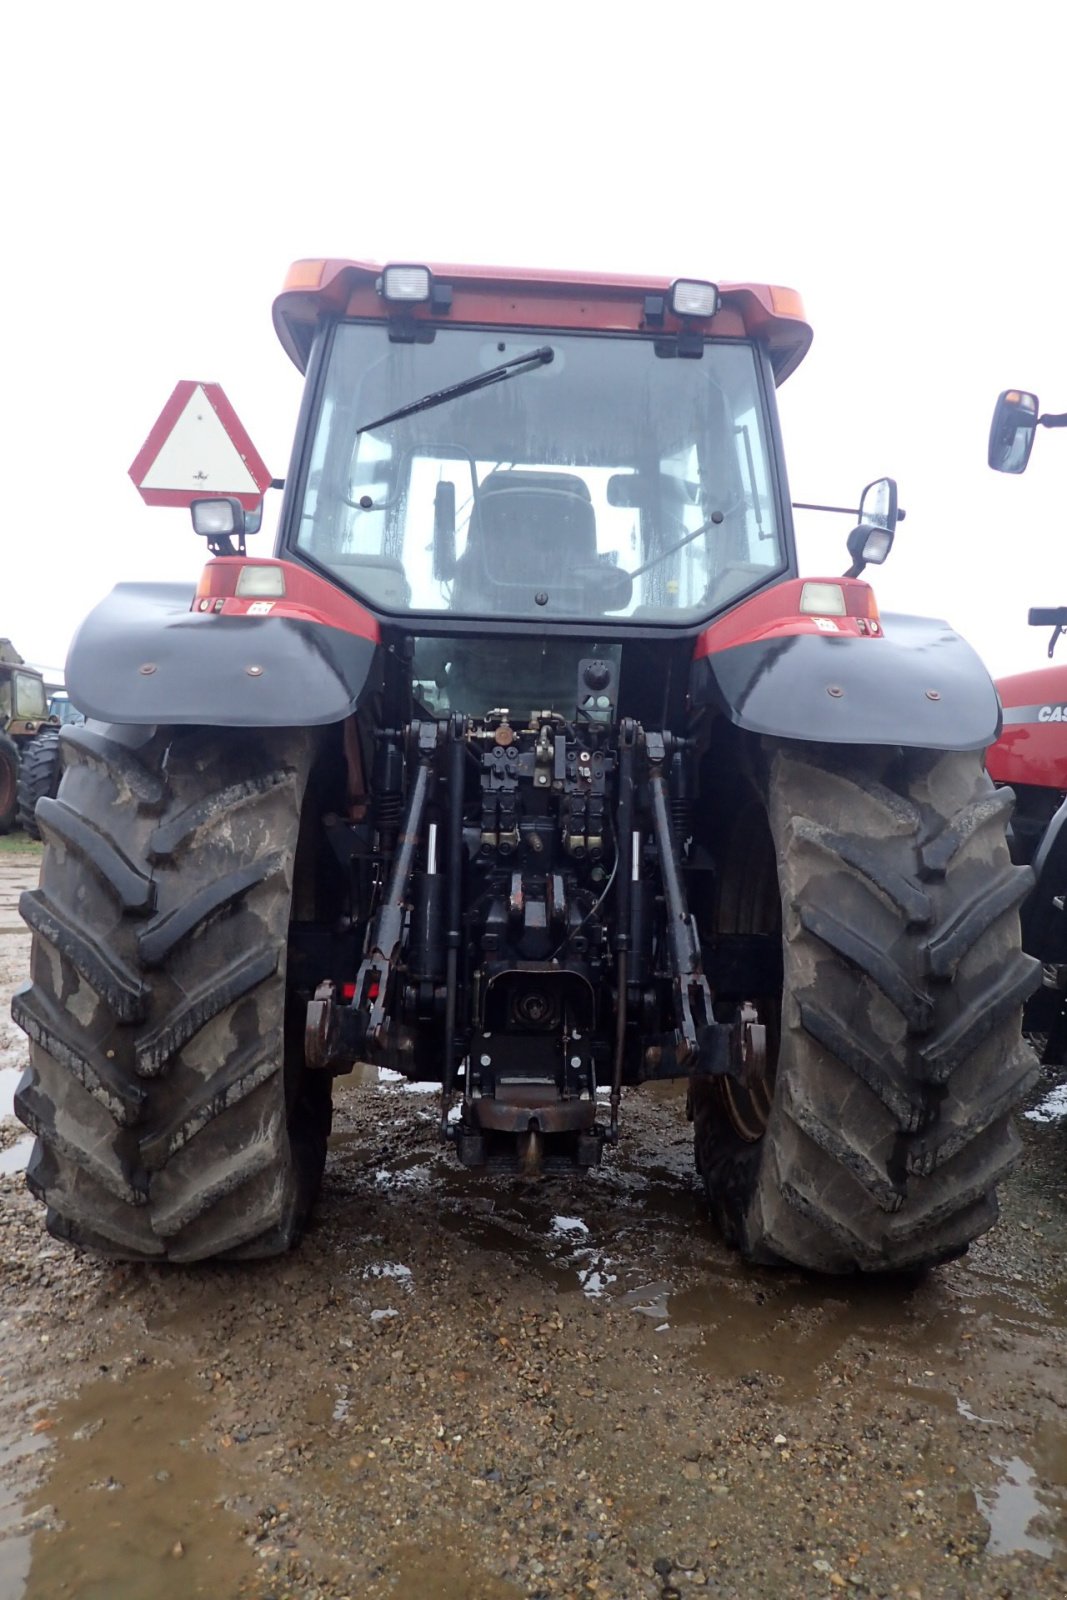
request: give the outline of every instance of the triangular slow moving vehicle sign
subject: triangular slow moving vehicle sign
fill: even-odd
[[[187,506],[197,499],[226,496],[237,498],[246,510],[255,510],[272,478],[219,384],[182,380],[176,386],[128,472],[146,504],[157,506]]]

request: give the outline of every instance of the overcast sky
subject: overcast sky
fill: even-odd
[[[1002,479],[984,465],[989,419],[997,391],[1016,384],[1037,391],[1044,409],[1067,410],[1067,240],[1063,84],[1067,27],[1058,8],[936,4],[582,4],[276,4],[223,0],[129,5],[56,3],[11,9],[5,21],[0,123],[5,155],[3,272],[6,485],[2,632],[34,661],[61,664],[73,630],[90,605],[120,579],[196,576],[206,554],[183,512],[144,508],[126,472],[177,379],[220,381],[273,472],[284,476],[302,382],[274,338],[269,308],[291,260],[304,256],[503,263],[775,282],[800,289],[816,334],[811,353],[780,394],[793,498],[853,504],[864,482],[891,473],[908,514],[887,567],[871,573],[882,607],[948,617],[999,673],[1044,664],[1045,636],[1025,626],[1028,605],[1067,603],[1067,433],[1040,432],[1027,476]],[[796,513],[803,573],[840,572],[848,521]]]

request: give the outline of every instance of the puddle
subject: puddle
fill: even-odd
[[[396,1281],[409,1291],[413,1288],[413,1275],[411,1269],[405,1265],[399,1263],[387,1261],[382,1263],[371,1264],[364,1268],[363,1277],[373,1279],[391,1279]]]
[[[22,1075],[22,1067],[0,1067],[0,1121],[13,1115],[13,1105],[14,1095]]]
[[[0,936],[7,936],[28,943],[30,937],[28,928],[19,915],[18,906],[22,890],[37,886],[40,872],[40,854],[35,851],[32,855],[6,856],[0,864]]]
[[[437,1175],[433,1162],[418,1154],[403,1158],[392,1166],[379,1168],[374,1172],[373,1179],[376,1187],[387,1190],[400,1190],[416,1188],[429,1188],[436,1183]]]
[[[0,1177],[7,1176],[25,1170],[33,1150],[34,1138],[33,1134],[28,1134],[0,1152]]]
[[[329,1134],[328,1149],[332,1152],[345,1152],[346,1160],[357,1166],[370,1156],[375,1147],[367,1139],[366,1132],[359,1130],[344,1130]]]
[[[25,1169],[33,1149],[34,1139],[32,1134],[23,1133],[0,1151],[0,1177],[10,1175]],[[2,1067],[0,1071],[0,1122],[13,1118],[13,1097],[22,1076],[22,1068]],[[5,1129],[5,1137],[10,1137],[10,1131]]]
[[[657,1331],[665,1331],[670,1325],[668,1317],[669,1284],[658,1282],[643,1285],[628,1292],[622,1296],[622,1303],[638,1314],[652,1319],[657,1325]]]
[[[522,1198],[509,1197],[506,1192],[501,1197],[483,1196],[478,1207],[453,1203],[441,1214],[441,1223],[448,1232],[461,1235],[466,1243],[517,1260],[562,1295],[581,1293],[591,1298],[601,1297],[615,1280],[609,1256],[589,1242],[588,1230],[554,1230],[552,1224],[553,1218],[538,1214],[537,1202],[525,1207]]]
[[[49,1441],[46,1432],[23,1431],[34,1424],[27,1419],[27,1412],[36,1415],[33,1390],[4,1383],[5,1425],[0,1436],[0,1597],[22,1597],[30,1569],[34,1519],[26,1514],[23,1495],[17,1487],[31,1460],[47,1448]]]
[[[395,1071],[383,1067],[378,1070],[377,1086],[383,1090],[393,1090],[432,1098],[439,1105],[442,1089],[441,1083],[433,1081],[414,1081]],[[460,1113],[460,1107],[458,1103],[451,1107],[449,1121],[457,1120]],[[462,1082],[455,1092],[460,1093],[462,1089]],[[368,1071],[376,1070],[369,1067]]]
[[[572,1236],[588,1236],[589,1232],[587,1224],[581,1218],[558,1215],[551,1218],[550,1233],[564,1238]]]
[[[398,1089],[405,1093],[423,1094],[439,1097],[441,1092],[441,1084],[430,1081],[412,1081],[400,1073],[384,1067],[378,1070],[378,1086]]]
[[[92,1383],[58,1411],[46,1436],[53,1452],[47,1477],[30,1503],[30,1511],[54,1524],[33,1534],[25,1588],[4,1588],[2,1593],[30,1600],[52,1600],[63,1594],[82,1600],[181,1600],[232,1595],[253,1590],[258,1568],[243,1540],[241,1521],[223,1503],[235,1490],[234,1477],[203,1442],[209,1410],[190,1373],[165,1365],[134,1368],[124,1381],[103,1380]]]
[[[525,1268],[553,1286],[559,1294],[580,1292],[581,1286],[577,1266],[567,1249],[556,1249],[546,1229],[535,1230],[521,1214],[509,1207],[496,1210],[494,1203],[475,1211],[453,1203],[439,1215],[442,1226],[450,1233],[460,1235],[465,1243],[487,1251],[504,1255],[512,1262],[521,1262]]]
[[[617,1281],[617,1275],[608,1270],[611,1264],[606,1258],[595,1258],[588,1266],[578,1267],[578,1279],[583,1292],[587,1297],[595,1299],[606,1295]],[[594,1252],[589,1252],[590,1257]]]
[[[568,1249],[580,1290],[587,1298],[596,1299],[604,1297],[618,1280],[618,1274],[610,1270],[616,1263],[591,1242],[590,1230],[585,1221],[578,1217],[554,1215],[549,1226],[549,1240],[559,1241]]]
[[[1061,1084],[1052,1089],[1037,1105],[1022,1114],[1027,1120],[1039,1123],[1054,1123],[1063,1121],[1067,1116],[1067,1084]]]
[[[1032,1524],[1042,1515],[1043,1509],[1039,1495],[1039,1481],[1030,1466],[1020,1457],[1013,1457],[1008,1460],[996,1462],[1004,1474],[989,1494],[978,1493],[977,1500],[990,1528],[988,1550],[990,1554],[1005,1555],[1029,1551],[1047,1559],[1053,1555],[1054,1547],[1050,1539],[1037,1536],[1030,1531]]]
[[[1040,1424],[1026,1447],[1026,1457],[1017,1456],[994,1461],[1002,1474],[990,1492],[977,1494],[978,1503],[990,1526],[989,1552],[1003,1554],[1030,1551],[1045,1558],[1062,1562],[1067,1552],[1067,1431],[1051,1422]]]
[[[4,1519],[0,1517],[0,1594],[13,1599],[26,1595],[26,1584],[30,1569],[32,1534],[25,1533],[9,1534],[4,1525]]]
[[[995,1419],[984,1417],[977,1414],[961,1397],[957,1396],[956,1405],[958,1415],[966,1421],[982,1425],[995,1426]]]

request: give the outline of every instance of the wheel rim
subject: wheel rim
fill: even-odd
[[[756,934],[781,937],[781,909],[775,849],[763,808],[754,805],[740,816],[734,829],[717,899],[715,925],[717,933]],[[772,1106],[780,1035],[781,993],[749,996],[766,1031],[766,1050],[761,1069],[743,1079],[716,1077],[713,1086],[720,1112],[735,1135],[747,1144],[757,1143],[765,1133]]]

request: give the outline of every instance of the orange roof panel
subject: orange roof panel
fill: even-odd
[[[645,308],[646,296],[666,296],[675,278],[536,269],[427,263],[435,281],[450,286],[452,297],[448,311],[437,311],[424,304],[405,307],[405,315],[443,325],[514,326],[608,332],[650,331]],[[315,331],[323,316],[386,319],[392,314],[376,289],[383,265],[349,260],[313,258],[294,263],[273,306],[274,324],[284,348],[302,372],[305,368]],[[721,309],[702,326],[712,336],[756,339],[766,347],[779,383],[794,370],[810,346],[812,335],[797,291],[769,285],[719,282]],[[680,321],[668,312],[661,331],[669,333],[679,330]]]

